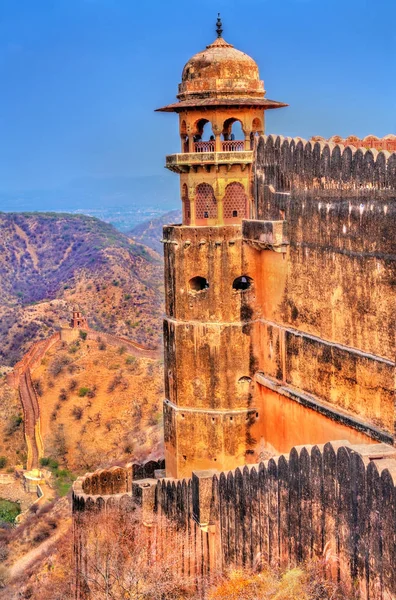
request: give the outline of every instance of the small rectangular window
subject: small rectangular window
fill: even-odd
[[[234,210],[232,214],[234,216],[232,217],[237,217],[238,215],[238,211],[236,210]]]
[[[209,216],[208,212],[206,211],[204,211],[204,218],[208,218]]]

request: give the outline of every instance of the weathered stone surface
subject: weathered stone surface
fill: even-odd
[[[143,523],[157,526],[159,539],[166,539],[167,519],[177,525],[179,550],[186,555],[185,572],[201,577],[233,565],[237,567],[251,566],[261,561],[274,567],[295,565],[312,557],[324,558],[328,576],[342,581],[347,588],[358,590],[362,600],[379,600],[396,595],[394,527],[396,520],[396,460],[387,456],[387,447],[379,443],[374,460],[359,452],[352,446],[339,441],[327,443],[324,447],[310,446],[293,448],[289,456],[283,455],[260,464],[221,474],[211,471],[195,472],[190,480],[148,479],[133,481],[133,495],[121,494],[89,496],[84,494],[84,479],[74,485],[73,514],[77,525],[81,513],[113,507],[129,513],[136,504],[141,505]],[[79,562],[83,560],[84,547],[81,535],[76,548]]]

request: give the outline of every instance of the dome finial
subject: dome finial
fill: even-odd
[[[221,38],[222,36],[223,30],[222,25],[222,21],[220,17],[220,13],[218,13],[218,15],[216,25],[216,29],[218,38]]]

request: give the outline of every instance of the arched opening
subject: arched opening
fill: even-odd
[[[187,225],[190,225],[191,221],[191,206],[189,197],[188,192],[188,188],[186,184],[184,183],[182,187],[182,194],[183,216],[183,223]]]
[[[262,123],[260,119],[258,118],[254,118],[252,124],[252,132],[255,133],[262,133],[263,131]]]
[[[215,152],[215,135],[214,135],[211,123],[205,119],[200,119],[195,125],[195,131],[193,136],[194,146],[194,152]]]
[[[203,182],[202,184],[197,185],[196,190],[195,200],[196,208],[196,217],[197,221],[203,221],[207,219],[217,219],[217,203],[212,186]]]
[[[239,291],[244,291],[248,289],[252,286],[253,282],[252,278],[246,275],[242,275],[242,276],[236,278],[233,282],[233,289]]]
[[[187,135],[185,134],[181,134],[181,149],[182,153],[188,153],[189,151],[189,140]]]
[[[244,142],[245,136],[243,131],[241,122],[237,119],[232,117],[226,120],[223,125],[222,138],[222,151],[239,151],[244,150]]]
[[[187,131],[187,127],[186,122],[187,121],[183,120],[180,125],[181,149],[183,153],[188,153],[189,149],[189,141]]]
[[[259,133],[257,132],[253,133],[252,131],[250,134],[250,149],[253,150],[254,150],[255,142],[259,137]]]
[[[187,134],[187,128],[186,121],[184,120],[182,120],[180,126],[180,134]]]
[[[247,212],[247,196],[244,188],[242,184],[238,182],[232,182],[226,186],[225,195],[223,199],[223,205],[224,223],[237,223],[241,221],[241,219],[246,218]]]
[[[209,288],[209,284],[205,277],[197,276],[189,280],[189,287],[190,291],[195,293],[203,291]]]

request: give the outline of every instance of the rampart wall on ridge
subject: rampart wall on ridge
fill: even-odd
[[[57,332],[45,340],[41,340],[33,344],[21,360],[15,366],[12,372],[7,375],[7,383],[14,388],[19,388],[19,393],[24,415],[24,431],[27,448],[27,470],[39,467],[39,460],[44,454],[44,449],[40,431],[40,414],[38,398],[32,382],[31,372],[41,361],[48,350],[58,342],[61,338],[60,332]]]

